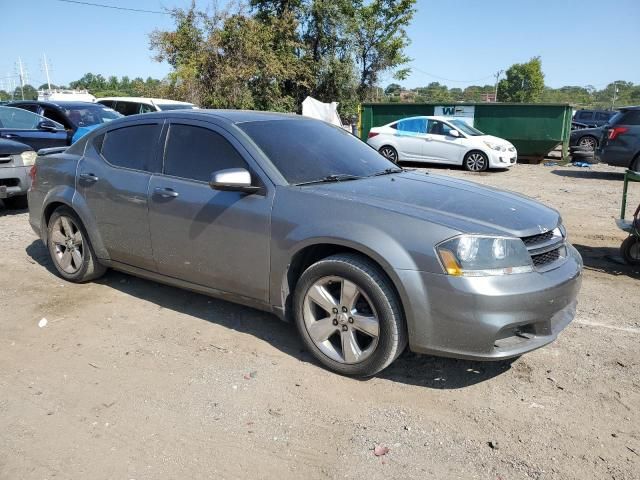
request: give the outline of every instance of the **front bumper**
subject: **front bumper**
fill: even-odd
[[[478,277],[454,277],[446,275],[412,271],[398,272],[406,292],[405,309],[409,331],[409,344],[412,351],[423,353],[475,360],[497,360],[515,357],[553,342],[575,316],[577,297],[581,283],[582,260],[578,252],[567,243],[569,254],[557,268],[544,272],[500,276]]]
[[[19,166],[10,166],[6,167],[0,166],[0,198],[8,198],[26,194],[30,186],[31,182],[28,172],[31,167]]]
[[[517,151],[502,151],[490,150],[489,155],[489,164],[490,168],[509,168],[517,163]]]

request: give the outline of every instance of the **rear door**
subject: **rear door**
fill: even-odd
[[[424,154],[424,145],[427,140],[427,119],[423,118],[410,118],[397,122],[396,127],[396,132],[399,160],[414,160],[419,161],[425,159]]]
[[[78,165],[77,187],[94,217],[100,234],[111,260],[149,270],[156,270],[151,247],[148,212],[148,189],[152,174],[160,171],[159,149],[162,121],[149,121],[115,128],[97,137],[87,145],[85,155]]]
[[[66,146],[69,142],[69,137],[68,133],[63,126],[34,113],[20,108],[4,107],[0,107],[0,138],[4,138],[26,144],[37,150],[44,148]],[[48,122],[49,127],[45,128],[40,124],[44,121]]]
[[[165,142],[163,174],[153,175],[149,188],[149,214],[153,251],[160,273],[197,284],[263,301],[268,299],[269,252],[271,208],[275,191],[268,180],[239,143],[225,130],[206,122],[175,120],[170,124]],[[240,192],[212,190],[208,183],[213,172],[230,168],[246,168],[251,172],[253,183],[264,187],[263,192],[249,195]]]

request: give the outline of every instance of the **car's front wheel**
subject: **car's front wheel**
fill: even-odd
[[[489,163],[487,156],[483,153],[479,151],[472,151],[466,154],[464,159],[463,164],[466,170],[474,172],[486,171],[488,169]]]
[[[398,153],[396,149],[390,146],[384,146],[379,149],[379,153],[392,162],[397,164],[399,160],[398,159]]]
[[[388,279],[376,265],[364,257],[354,254],[337,254],[319,261],[310,266],[302,275],[296,287],[294,297],[295,320],[304,344],[317,360],[330,369],[341,374],[355,376],[371,376],[386,368],[404,349],[407,343],[407,335],[405,322],[397,295]]]
[[[630,265],[640,265],[640,238],[634,235],[630,235],[621,245],[620,252],[625,262]]]
[[[69,207],[59,207],[53,213],[48,222],[47,245],[51,258],[56,269],[63,278],[70,281],[79,283],[96,279],[104,274],[106,268],[98,262],[91,246],[87,233],[78,216]]]

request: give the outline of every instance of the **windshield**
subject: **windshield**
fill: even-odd
[[[46,122],[50,124],[54,124],[56,129],[64,130],[64,128],[61,124],[29,111],[18,108],[0,106],[0,128],[20,129],[29,130],[36,130],[40,122]]]
[[[68,106],[62,107],[65,114],[76,127],[82,127],[100,124],[122,117],[121,114],[110,108],[97,104],[96,105]]]
[[[477,129],[469,125],[465,122],[461,120],[457,119],[453,119],[448,121],[460,131],[467,135],[472,136],[480,136],[485,134]]]
[[[176,110],[185,109],[193,109],[196,107],[193,105],[188,103],[178,104],[160,104],[156,103],[156,106],[162,111]]]
[[[304,119],[293,119],[289,120],[274,120],[242,123],[237,126],[245,131],[271,161],[289,183],[294,184],[317,181],[332,176],[350,176],[361,177],[373,175],[395,166],[372,148],[341,128],[319,121]]]

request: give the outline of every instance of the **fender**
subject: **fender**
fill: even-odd
[[[43,204],[41,224],[41,236],[44,243],[47,244],[47,232],[45,214],[48,206],[53,203],[60,203],[64,204],[73,210],[79,217],[83,224],[97,258],[109,260],[109,256],[107,251],[99,234],[95,220],[83,197],[71,186],[61,185],[53,188],[47,192]]]

